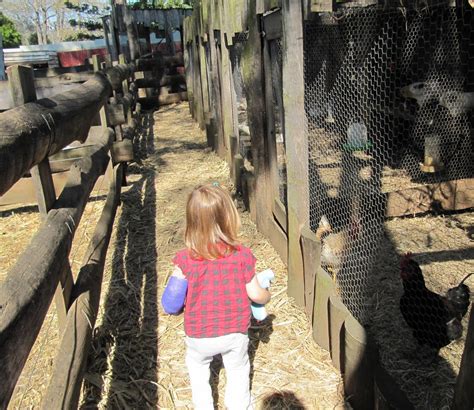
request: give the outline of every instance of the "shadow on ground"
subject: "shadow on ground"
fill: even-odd
[[[158,325],[157,304],[157,275],[156,266],[157,260],[155,226],[156,209],[155,171],[143,164],[143,160],[154,153],[153,112],[144,113],[141,128],[134,145],[138,163],[128,168],[128,174],[133,182],[122,194],[122,212],[117,227],[109,288],[104,304],[102,324],[96,330],[91,351],[87,373],[85,378],[84,395],[82,408],[93,408],[100,404],[107,408],[156,408],[158,404],[157,377],[157,329]]]

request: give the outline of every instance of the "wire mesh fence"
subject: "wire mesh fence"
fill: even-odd
[[[310,225],[322,242],[322,264],[332,275],[343,302],[357,319],[371,328],[395,359],[412,343],[414,347],[422,345],[436,352],[454,341],[461,340],[469,301],[464,286],[458,286],[467,273],[474,272],[473,210],[455,214],[458,199],[464,198],[464,207],[473,206],[473,186],[469,179],[474,176],[472,108],[474,104],[474,61],[470,58],[474,49],[474,18],[470,9],[443,6],[414,9],[351,8],[333,13],[322,14],[304,24],[305,102],[309,156]],[[458,368],[462,350],[462,345],[445,352],[454,370]],[[449,402],[452,392],[440,387],[437,393],[430,392],[432,403],[438,400]],[[402,256],[408,252],[413,254],[410,258]]]

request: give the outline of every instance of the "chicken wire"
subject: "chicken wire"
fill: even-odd
[[[380,246],[386,236],[386,215],[387,199],[391,192],[473,177],[472,108],[474,104],[474,64],[471,60],[474,41],[471,12],[453,7],[426,7],[422,9],[384,9],[376,7],[350,8],[331,13],[316,15],[313,20],[304,23],[305,103],[309,157],[310,226],[322,239],[322,263],[333,276],[342,300],[352,314],[362,323],[369,324],[374,306],[373,284],[382,278],[374,269],[383,256]],[[432,229],[444,229],[439,224]]]

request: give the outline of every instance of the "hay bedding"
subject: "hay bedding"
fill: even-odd
[[[191,408],[191,395],[184,360],[183,316],[171,317],[163,313],[159,300],[171,270],[171,257],[183,246],[184,204],[188,193],[196,184],[217,181],[231,190],[227,164],[206,148],[204,135],[189,116],[187,106],[182,104],[144,115],[141,133],[136,139],[137,163],[129,165],[128,176],[129,186],[123,188],[122,205],[118,211],[105,267],[101,304],[81,398],[81,408],[122,408],[126,409],[159,408],[167,409]],[[272,288],[273,297],[268,307],[272,319],[264,325],[251,328],[253,370],[252,385],[258,408],[294,408],[321,409],[346,407],[341,391],[343,382],[332,366],[328,353],[316,347],[311,337],[310,328],[303,311],[286,296],[286,268],[265,238],[260,235],[246,213],[242,212],[242,241],[252,248],[258,260],[257,269],[273,268],[278,277]],[[12,398],[10,408],[38,408],[48,383],[59,338],[57,318],[53,303]],[[34,210],[24,209],[0,214],[0,282],[14,262],[10,255],[20,253],[40,224],[39,215]],[[103,197],[88,204],[74,241],[71,257],[72,271],[77,272],[87,245],[103,206]],[[213,378],[219,402],[223,408],[225,373],[218,361],[213,364]]]
[[[149,134],[136,143],[145,158],[131,168],[130,180],[136,180],[123,196],[122,212],[119,217],[111,275],[106,278],[104,298],[84,390],[82,407],[97,406],[101,408],[192,408],[190,387],[184,360],[185,347],[182,316],[167,316],[158,303],[171,271],[171,260],[177,250],[183,247],[184,208],[187,195],[196,184],[216,181],[231,190],[228,166],[206,147],[204,134],[190,117],[185,104],[162,109],[154,114],[153,119],[145,128]],[[264,326],[256,326],[251,330],[253,363],[253,393],[260,408],[306,408],[311,409],[342,408],[345,404],[340,392],[341,378],[332,367],[328,354],[317,347],[312,340],[309,326],[304,314],[286,295],[286,270],[276,253],[265,239],[257,231],[248,214],[242,211],[242,238],[244,243],[252,248],[258,260],[257,269],[273,268],[277,275],[277,281],[272,287],[273,298],[268,307],[273,319]],[[218,401],[223,409],[225,373],[218,361],[213,364],[213,379],[217,389]],[[129,233],[121,232],[122,226],[128,226]]]
[[[428,215],[411,218],[395,218],[385,222],[385,232],[378,259],[374,270],[375,282],[379,284],[374,289],[374,312],[370,329],[379,346],[382,361],[387,370],[393,375],[417,409],[449,409],[452,402],[455,384],[464,347],[466,331],[470,312],[466,314],[463,321],[464,333],[462,339],[454,342],[441,349],[438,360],[433,361],[425,349],[418,346],[400,312],[399,303],[403,290],[399,274],[400,255],[411,251],[422,268],[427,287],[440,294],[444,294],[449,288],[457,285],[467,273],[474,272],[474,239],[472,229],[474,225],[474,214],[471,210],[466,212],[448,215]],[[474,284],[470,278],[467,283],[473,290]]]

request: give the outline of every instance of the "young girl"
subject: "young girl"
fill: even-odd
[[[260,286],[255,275],[255,258],[250,250],[240,244],[237,238],[240,227],[240,218],[230,195],[221,187],[213,185],[204,185],[195,188],[188,198],[186,213],[185,249],[178,252],[174,258],[175,270],[173,275],[177,276],[184,275],[188,283],[184,317],[187,350],[186,361],[191,383],[193,403],[196,409],[214,409],[213,398],[209,382],[210,374],[210,363],[215,355],[221,354],[226,371],[227,381],[225,396],[225,404],[228,409],[245,409],[252,408],[249,384],[248,330],[251,316],[250,301],[263,304],[270,300],[270,292]]]

